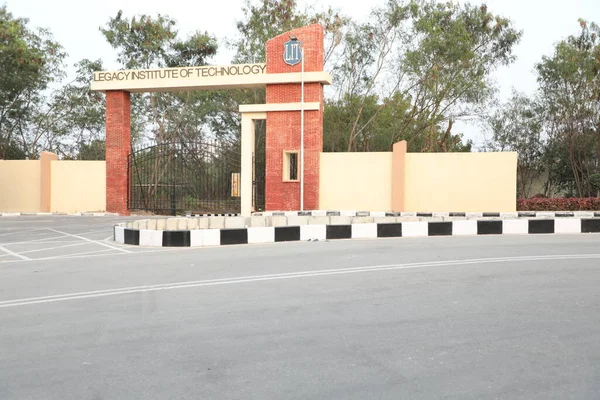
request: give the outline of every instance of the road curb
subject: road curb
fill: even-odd
[[[320,210],[313,210],[311,211],[276,211],[258,212],[252,213],[252,216],[261,216],[265,217],[274,216],[332,216],[355,217],[460,217],[483,218],[528,218],[544,217],[547,218],[570,218],[574,217],[589,218],[600,217],[600,211],[529,211],[507,212],[383,212],[361,211]]]
[[[119,224],[114,227],[114,239],[117,243],[157,247],[195,247],[301,241],[312,241],[346,239],[357,239],[405,237],[457,236],[470,235],[514,235],[537,234],[569,234],[600,233],[600,218],[568,218],[546,219],[525,219],[438,221],[351,224],[347,225],[310,225],[271,227],[254,227],[233,229],[163,230],[140,230],[126,228],[125,224]]]

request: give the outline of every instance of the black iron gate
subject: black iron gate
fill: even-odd
[[[196,214],[240,213],[240,152],[239,143],[230,143],[214,140],[195,143],[168,142],[134,150],[129,154],[128,167],[129,186],[128,195],[128,207],[132,210],[144,210],[160,214],[174,215],[189,212]]]

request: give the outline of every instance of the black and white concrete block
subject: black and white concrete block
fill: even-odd
[[[233,229],[163,230],[130,229],[121,224],[114,227],[114,238],[116,242],[125,244],[158,247],[192,247],[303,241],[321,241],[325,240],[379,238],[478,235],[504,235],[600,233],[600,218],[563,218],[549,219],[528,219],[436,221],[428,221],[393,223],[372,223],[341,225],[312,225],[269,227],[253,227]]]
[[[553,212],[529,211],[511,212],[507,213],[499,212],[404,212],[381,212],[359,211],[321,210],[314,210],[312,211],[276,211],[256,212],[251,215],[256,216],[284,216],[288,217],[293,216],[331,216],[354,217],[421,217],[425,218],[430,217],[455,217],[478,218],[570,218],[574,217],[581,218],[589,218],[600,217],[600,211],[561,211]]]

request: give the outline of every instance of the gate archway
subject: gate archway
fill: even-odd
[[[225,65],[189,66],[136,70],[102,71],[94,72],[91,90],[106,92],[106,211],[128,215],[131,208],[142,208],[171,213],[188,208],[205,208],[202,201],[195,201],[188,205],[177,201],[177,190],[184,192],[195,186],[187,179],[164,183],[160,174],[149,180],[144,178],[132,187],[128,169],[131,141],[131,93],[192,90],[265,89],[266,104],[238,105],[244,123],[244,114],[263,114],[260,119],[266,119],[264,199],[253,196],[253,190],[258,186],[253,177],[253,146],[242,144],[241,195],[241,214],[250,216],[253,209],[282,210],[319,209],[319,163],[322,145],[324,97],[323,86],[331,84],[332,76],[323,71],[324,57],[323,39],[324,31],[322,25],[314,24],[284,33],[266,42],[266,63]],[[288,179],[286,172],[291,168],[292,158],[284,158],[285,154],[295,154],[300,172],[296,179]],[[288,51],[291,45],[300,50],[300,63],[296,57],[291,61]],[[216,199],[205,204],[216,210],[219,204],[226,205],[233,202]],[[254,143],[254,137],[246,139],[249,145]]]

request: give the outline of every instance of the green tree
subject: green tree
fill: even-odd
[[[546,145],[544,135],[544,120],[543,109],[538,100],[530,98],[518,92],[514,92],[511,98],[486,121],[493,135],[492,139],[491,148],[498,151],[514,151],[518,153],[517,177],[518,187],[518,197],[527,198],[536,193],[531,193],[533,183],[539,181],[542,175],[547,169]]]
[[[54,41],[49,31],[44,29],[35,29],[29,28],[27,19],[14,17],[5,6],[1,6],[0,11],[0,68],[3,72],[0,76],[0,159],[8,156],[24,155],[28,157],[36,158],[37,154],[31,144],[20,140],[27,132],[34,116],[34,112],[44,103],[44,92],[52,82],[60,80],[64,75],[62,62],[65,56],[60,45]]]
[[[334,9],[329,7],[322,11],[318,11],[312,8],[300,10],[296,0],[246,0],[243,9],[244,19],[236,24],[239,36],[232,44],[236,51],[234,62],[239,63],[264,63],[266,59],[265,49],[268,40],[282,33],[310,24],[319,23],[324,27],[325,35],[325,63],[329,60],[342,38],[343,31],[349,20]]]
[[[110,45],[117,50],[117,59],[124,68],[156,68],[182,66],[202,65],[217,52],[217,40],[206,32],[195,31],[187,39],[179,39],[176,27],[176,21],[168,16],[160,15],[154,17],[147,15],[141,15],[125,18],[120,10],[115,18],[111,18],[100,30]],[[205,102],[207,97],[206,93],[187,92],[183,93],[155,93],[133,94],[132,99],[132,137],[141,139],[145,134],[152,140],[159,142],[196,138],[202,135],[201,124],[207,113]]]
[[[94,71],[103,70],[101,60],[93,61],[85,59],[75,64],[77,76],[71,81],[55,88],[45,95],[43,104],[39,104],[31,113],[31,117],[26,128],[19,132],[18,140],[22,147],[28,149],[29,154],[38,154],[43,150],[55,152],[63,157],[74,158],[79,150],[80,146],[95,140],[103,139],[105,130],[105,109],[104,94],[90,91],[90,81]]]
[[[411,104],[397,92],[389,98],[380,100],[376,95],[372,95],[365,99],[358,96],[348,97],[339,102],[330,100],[325,103],[324,128],[324,150],[329,152],[342,151],[348,151],[348,134],[356,121],[355,117],[361,108],[359,124],[363,127],[354,139],[352,151],[390,151],[395,143],[401,140],[407,140],[409,152],[420,152],[425,144],[422,136],[413,136],[411,131],[403,127],[405,115]],[[464,152],[471,151],[472,141],[463,141],[462,135],[453,133],[445,139],[446,132],[438,127],[436,132],[437,137],[434,142],[438,145],[431,150],[439,152],[443,151]],[[446,149],[441,148],[444,139],[447,145]],[[401,136],[397,132],[401,130],[405,134]]]
[[[460,119],[481,116],[483,109],[495,95],[491,76],[498,67],[513,61],[512,49],[522,36],[507,19],[491,14],[485,6],[477,7],[467,4],[439,3],[427,0],[402,1],[389,0],[384,7],[375,9],[366,23],[353,25],[344,38],[342,58],[336,71],[338,101],[362,104],[354,115],[354,123],[348,134],[348,150],[358,150],[357,141],[385,109],[392,106],[391,99],[398,95],[410,105],[400,117],[401,123],[392,142],[404,137],[411,143],[422,143],[421,151],[450,151],[459,144],[454,141],[459,136],[452,133],[454,122]],[[374,94],[381,98],[373,118],[362,118],[369,98]]]
[[[103,140],[95,139],[88,143],[81,143],[79,147],[79,151],[77,155],[78,160],[105,160],[105,141]]]
[[[578,36],[570,36],[556,45],[554,54],[543,57],[541,62],[536,65],[540,95],[545,110],[547,131],[554,148],[566,148],[566,156],[577,195],[581,197],[595,193],[590,181],[590,176],[598,172],[595,162],[600,155],[600,42],[598,38],[600,29],[597,24],[579,20],[581,31]]]

